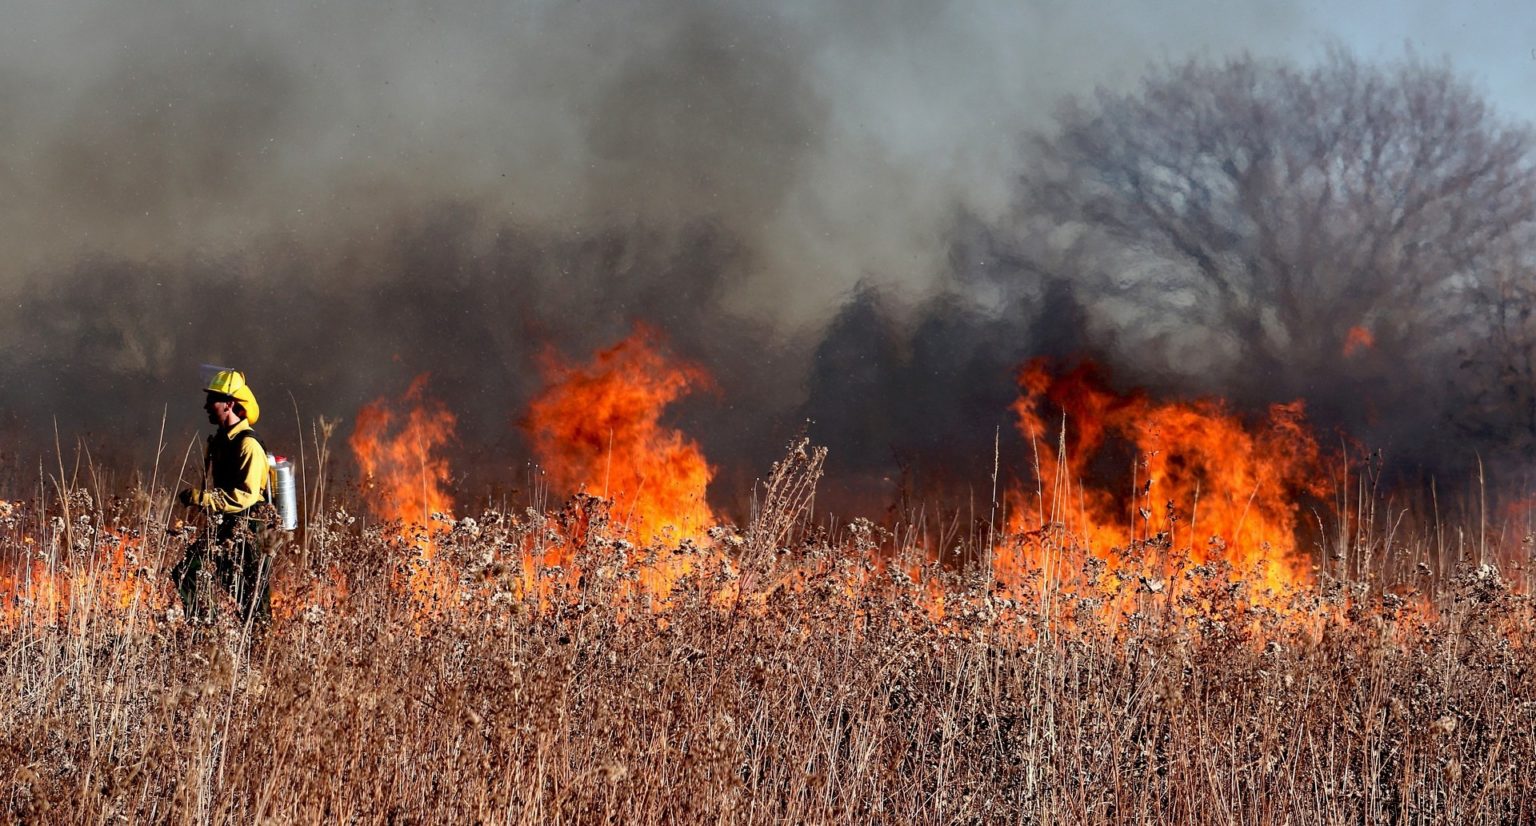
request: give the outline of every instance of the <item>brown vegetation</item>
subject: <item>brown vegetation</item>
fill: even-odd
[[[1108,569],[1049,538],[1036,540],[1045,567],[1005,589],[981,569],[943,570],[874,525],[859,521],[832,532],[802,528],[819,452],[780,467],[754,525],[741,533],[716,531],[710,547],[639,548],[608,538],[601,502],[581,498],[558,514],[488,512],[440,525],[434,562],[457,579],[449,604],[426,604],[406,587],[417,543],[393,525],[366,525],[332,501],[324,523],[281,550],[277,621],[265,633],[226,622],[196,628],[179,619],[163,577],[188,539],[165,531],[165,494],[100,503],[100,492],[6,506],[0,525],[5,584],[0,633],[0,820],[21,822],[326,823],[1020,822],[1187,823],[1531,822],[1536,813],[1536,678],[1531,603],[1489,566],[1464,565],[1424,593],[1333,580],[1267,600],[1218,563],[1166,578],[1166,541],[1139,542]],[[579,514],[585,538],[571,567],[527,572],[516,549],[567,530]],[[651,554],[692,561],[665,601],[632,585]]]

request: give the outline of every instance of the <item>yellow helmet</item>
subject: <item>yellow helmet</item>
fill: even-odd
[[[239,402],[245,411],[247,421],[253,425],[259,420],[260,409],[253,392],[247,384],[243,373],[235,370],[223,369],[214,373],[203,389],[208,392],[230,397]]]

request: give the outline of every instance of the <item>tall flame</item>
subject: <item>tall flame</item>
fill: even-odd
[[[1020,432],[1037,446],[1040,480],[1037,490],[1015,495],[1015,531],[1057,523],[1094,554],[1107,557],[1136,540],[1164,533],[1180,548],[1188,546],[1192,562],[1229,561],[1241,576],[1256,570],[1263,586],[1299,585],[1312,577],[1292,552],[1299,523],[1300,497],[1326,495],[1318,445],[1306,427],[1302,402],[1271,406],[1267,420],[1250,426],[1227,410],[1221,401],[1158,402],[1140,393],[1120,395],[1110,391],[1092,363],[1053,376],[1043,360],[1032,361],[1020,371],[1021,397],[1014,405]],[[1133,495],[1124,497],[1082,483],[1103,468],[1102,454],[1113,436],[1133,449]],[[1060,426],[1066,430],[1056,443],[1050,437]]]
[[[398,403],[381,397],[360,410],[350,444],[361,470],[376,494],[369,497],[370,503],[380,517],[401,522],[403,534],[418,550],[420,565],[411,573],[411,589],[419,596],[429,596],[442,590],[440,579],[430,570],[435,551],[431,533],[434,515],[450,515],[454,506],[447,490],[450,474],[449,462],[441,456],[444,447],[453,437],[457,418],[443,406],[424,395],[429,374],[418,376]]]
[[[535,454],[556,486],[568,492],[584,490],[612,501],[611,513],[621,529],[641,543],[699,538],[716,520],[704,496],[714,472],[697,443],[659,422],[666,406],[692,390],[712,383],[708,375],[698,366],[670,361],[660,352],[654,332],[639,326],[625,341],[598,353],[590,363],[582,366],[563,364],[553,354],[545,358],[545,372],[551,384],[532,404],[526,421]]]

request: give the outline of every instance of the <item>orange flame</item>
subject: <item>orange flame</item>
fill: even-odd
[[[718,521],[704,497],[713,472],[697,443],[659,422],[665,407],[694,388],[710,385],[710,377],[698,366],[671,362],[660,353],[654,332],[638,325],[634,333],[614,347],[599,352],[591,363],[581,367],[561,364],[552,353],[545,358],[545,371],[552,384],[533,402],[525,422],[535,453],[555,486],[569,492],[586,491],[607,500],[606,512],[621,535],[650,547],[650,554],[632,563],[632,572],[643,593],[661,599],[655,607],[663,607],[677,582],[695,568],[694,555],[657,554],[658,548],[689,542],[704,543],[706,530]],[[578,524],[556,546],[542,550],[545,564],[567,565],[574,550],[588,541],[589,525]]]
[[[40,558],[0,565],[0,629],[22,624],[51,625],[66,621],[70,614],[85,611],[123,616],[137,608],[150,612],[166,606],[166,594],[152,578],[144,576],[146,562],[139,557],[140,537],[107,527],[97,528],[81,523],[69,534],[55,530],[51,550],[46,554],[53,562]],[[72,553],[65,549],[65,538],[72,534],[76,545]],[[23,547],[29,549],[37,543],[29,535],[22,540]]]
[[[1373,348],[1375,343],[1373,334],[1369,329],[1362,326],[1354,326],[1349,329],[1346,336],[1342,352],[1345,358],[1354,356],[1365,350]]]
[[[364,407],[358,414],[356,427],[348,441],[364,474],[379,495],[369,497],[370,504],[381,518],[402,523],[402,537],[416,546],[421,564],[410,576],[411,589],[417,596],[426,597],[447,593],[447,578],[433,574],[434,546],[431,527],[434,515],[451,516],[453,502],[446,491],[450,476],[449,464],[439,453],[455,433],[456,416],[424,395],[428,374],[418,376],[398,403],[406,409],[402,413],[387,399],[381,398]]]
[[[1032,361],[1019,372],[1022,396],[1014,405],[1020,431],[1037,445],[1040,482],[1036,491],[1015,491],[1012,529],[1019,531],[1060,524],[1088,552],[1111,559],[1134,540],[1165,534],[1176,550],[1188,547],[1192,563],[1228,561],[1242,577],[1256,571],[1260,585],[1273,588],[1311,581],[1310,573],[1292,554],[1300,513],[1299,496],[1324,497],[1319,448],[1306,426],[1302,402],[1271,406],[1266,421],[1251,426],[1227,411],[1222,401],[1156,402],[1141,393],[1119,395],[1109,390],[1096,367],[1087,363],[1061,375],[1052,375],[1043,360]],[[1128,498],[1083,485],[1099,469],[1112,436],[1133,450],[1134,494]],[[1047,435],[1057,430],[1046,422],[1047,409],[1064,416],[1063,453]]]
[[[626,533],[642,543],[702,538],[704,531],[717,521],[704,496],[714,472],[697,443],[659,422],[666,406],[695,388],[711,384],[711,378],[698,366],[669,362],[658,350],[655,333],[641,326],[632,335],[612,348],[599,352],[590,364],[578,367],[560,364],[553,355],[546,357],[545,368],[552,385],[533,402],[526,422],[536,455],[558,489],[595,493],[612,501],[611,513]]]

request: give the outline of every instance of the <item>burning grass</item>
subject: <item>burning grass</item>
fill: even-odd
[[[402,398],[369,404],[348,440],[365,478],[336,497],[315,483],[303,532],[277,545],[272,627],[186,623],[165,577],[195,537],[174,521],[169,490],[138,491],[114,501],[56,479],[32,501],[0,505],[0,814],[19,822],[883,822],[1300,823],[1536,821],[1536,613],[1528,596],[1532,541],[1506,542],[1485,530],[1420,529],[1346,472],[1335,483],[1296,403],[1246,421],[1215,401],[1174,403],[1115,393],[1087,366],[1055,377],[1038,361],[1020,371],[1019,429],[1036,453],[1035,489],[995,490],[990,514],[963,530],[810,519],[826,451],[799,442],[765,480],[744,529],[719,524],[704,495],[713,470],[696,443],[661,423],[666,404],[708,380],[697,367],[671,362],[644,329],[582,366],[550,361],[550,385],[524,421],[564,506],[475,513],[453,502],[444,450],[456,423],[418,380]],[[1131,459],[1130,497],[1086,484],[1117,451]],[[314,443],[323,479],[333,423],[322,421]]]
[[[950,571],[866,521],[831,530],[807,529],[803,507],[821,454],[804,450],[781,465],[753,525],[683,545],[631,545],[601,500],[579,497],[559,513],[491,513],[434,522],[430,561],[409,529],[353,517],[340,501],[280,556],[278,621],[263,635],[227,623],[195,628],[178,619],[162,580],[188,539],[165,531],[166,495],[6,505],[0,531],[6,587],[0,642],[0,813],[19,822],[1058,822],[1531,822],[1536,812],[1536,662],[1531,601],[1489,565],[1464,564],[1391,590],[1327,578],[1256,600],[1257,583],[1217,563],[1180,562],[1164,536],[1132,543],[1108,563],[1049,533],[1028,539],[1045,566],[1001,581],[986,563]],[[635,586],[647,565],[689,560],[665,596]],[[451,586],[431,603],[404,586],[424,564]],[[555,565],[529,549],[563,547]]]

